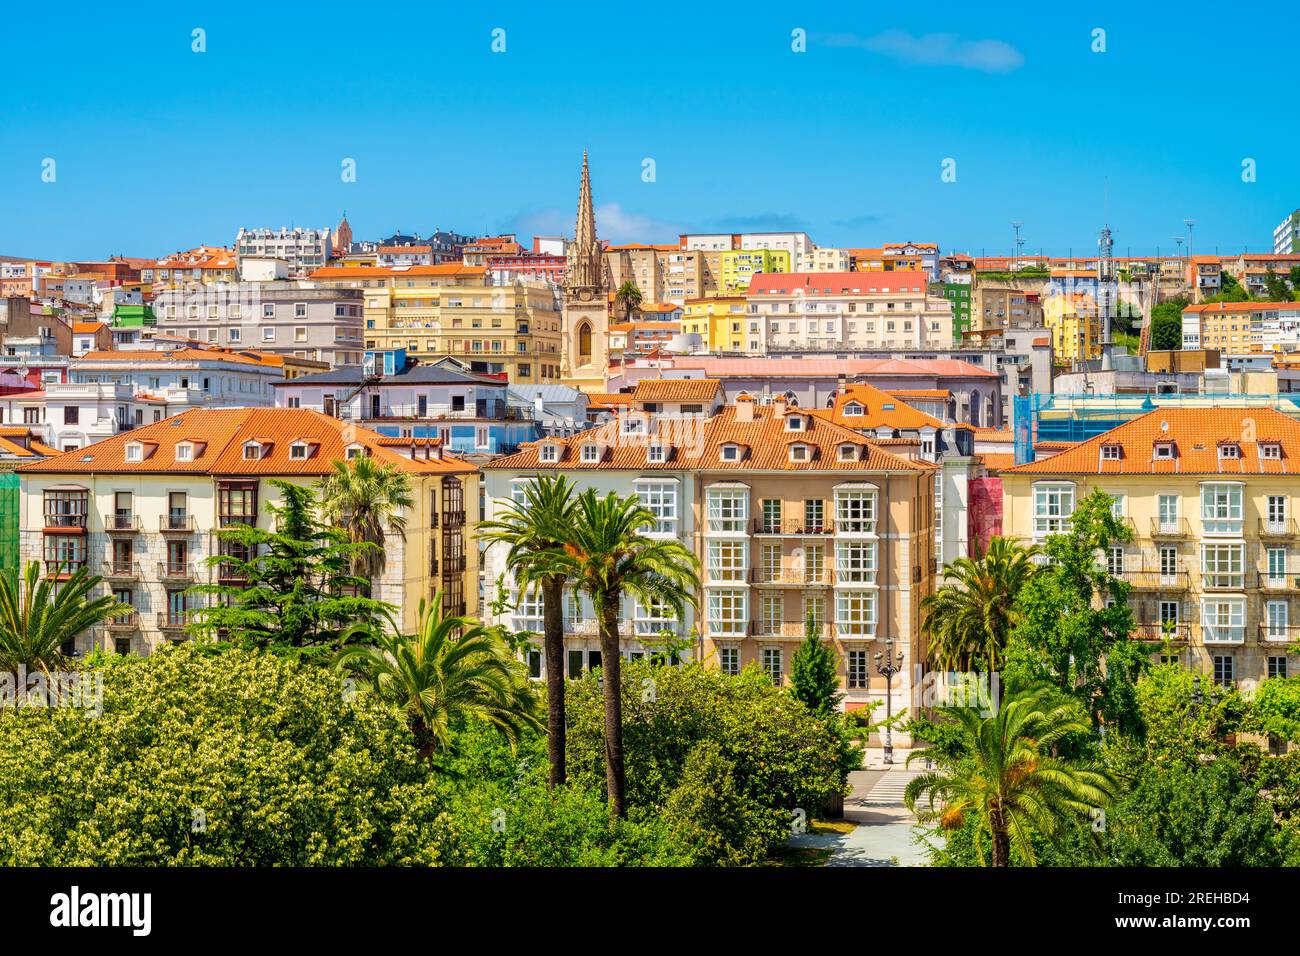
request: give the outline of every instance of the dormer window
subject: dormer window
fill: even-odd
[[[654,444],[647,447],[647,461],[651,463],[663,463],[667,461],[668,455],[668,449],[666,445]]]
[[[1158,460],[1167,460],[1175,457],[1173,442],[1159,442],[1154,445],[1153,457]]]
[[[585,463],[597,463],[600,459],[600,446],[595,444],[588,443],[583,445],[581,449],[581,461]]]
[[[853,461],[857,459],[857,446],[850,443],[845,443],[838,446],[838,459],[841,461]]]
[[[843,414],[846,416],[861,416],[864,412],[864,407],[860,404],[856,402],[848,402],[843,409]]]
[[[144,460],[143,447],[139,442],[130,442],[125,447],[125,461],[130,462],[140,462]]]
[[[303,442],[295,442],[290,445],[289,452],[290,459],[295,460],[305,460],[309,455],[309,451],[307,443]]]
[[[176,444],[175,451],[175,460],[178,462],[188,462],[193,461],[194,455],[194,447],[192,443],[186,442]]]
[[[646,419],[638,415],[628,415],[623,418],[622,427],[622,433],[626,435],[638,435],[647,434]]]
[[[247,461],[258,460],[262,457],[262,445],[254,440],[243,444],[243,459]]]
[[[790,462],[805,462],[810,460],[811,456],[811,450],[809,446],[801,443],[797,443],[790,446],[789,453]]]
[[[539,460],[544,463],[553,463],[558,461],[558,446],[554,444],[545,444],[539,447]]]
[[[351,444],[345,450],[345,459],[352,460],[362,457],[365,453],[365,447],[359,444]]]
[[[1122,457],[1122,446],[1115,444],[1103,444],[1101,447],[1101,460],[1120,460]]]
[[[786,416],[786,431],[804,431],[804,419],[802,415],[794,414]]]
[[[727,462],[735,462],[740,460],[740,446],[732,444],[724,444],[720,450],[720,460]]]
[[[1238,460],[1241,458],[1240,447],[1236,442],[1226,442],[1220,444],[1218,448],[1220,460]]]
[[[1274,442],[1262,442],[1259,446],[1259,455],[1261,459],[1272,459],[1276,460],[1282,458],[1282,451],[1280,443]]]

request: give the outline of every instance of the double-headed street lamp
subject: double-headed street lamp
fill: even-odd
[[[903,656],[901,649],[895,654],[893,650],[893,638],[891,634],[886,640],[886,650],[884,654],[877,652],[874,656],[877,672],[887,680],[885,737],[883,762],[888,765],[892,765],[893,761],[892,735],[891,731],[892,719],[892,677],[902,670]]]

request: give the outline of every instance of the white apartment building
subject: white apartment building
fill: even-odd
[[[761,319],[767,351],[835,352],[865,349],[948,348],[952,341],[952,304],[941,295],[930,295],[927,276],[924,272],[822,273],[761,274],[753,277],[747,296],[749,315]]]
[[[795,265],[794,272],[849,272],[851,268],[851,255],[848,249],[827,247],[817,247],[812,249],[801,258]]]
[[[282,228],[278,230],[264,228],[240,229],[235,239],[235,252],[239,257],[248,256],[282,259],[287,262],[291,273],[303,274],[325,266],[332,254],[332,232],[328,226],[322,229]]]

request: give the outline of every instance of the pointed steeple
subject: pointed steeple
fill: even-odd
[[[603,256],[601,246],[597,238],[587,153],[584,149],[574,242],[569,248],[567,286],[571,288],[597,288],[603,286]]]

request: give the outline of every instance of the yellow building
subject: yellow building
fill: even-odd
[[[749,249],[747,250],[726,250],[721,253],[722,285],[723,291],[734,291],[747,289],[752,278],[755,274],[787,273],[791,271],[790,252],[782,249]]]
[[[1300,529],[1294,511],[1300,496],[1295,474],[1300,455],[1300,422],[1270,408],[1165,408],[1155,410],[1046,459],[1002,470],[1004,535],[1038,543],[1066,528],[1076,504],[1096,489],[1115,497],[1115,510],[1131,525],[1133,541],[1113,546],[1104,557],[1110,571],[1128,584],[1139,637],[1152,642],[1150,649],[1223,683],[1238,682],[1247,690],[1263,679],[1293,672],[1300,621]],[[1167,652],[1160,643],[1167,633],[1171,639]]]
[[[1086,293],[1048,295],[1042,299],[1043,324],[1051,331],[1054,354],[1057,361],[1073,365],[1084,360],[1100,358],[1101,352],[1101,323],[1098,306],[1094,298]]]
[[[547,383],[561,378],[561,312],[556,292],[544,283],[519,282],[506,286],[490,285],[486,268],[449,264],[403,268],[357,267],[329,267],[312,272],[310,279],[325,287],[363,289],[366,350],[404,349],[418,359],[452,355],[479,373],[506,374],[510,383]]]
[[[747,354],[764,354],[763,337],[759,318],[749,315],[745,295],[721,296],[688,299],[682,308],[681,331],[685,334],[696,334],[700,336],[703,349],[712,352],[739,352]]]

